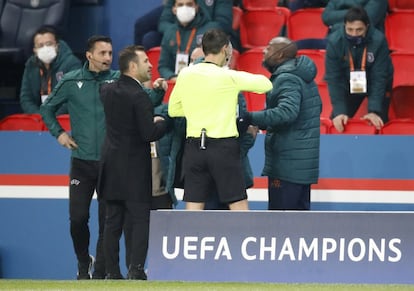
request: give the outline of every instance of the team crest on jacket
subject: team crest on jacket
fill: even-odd
[[[70,183],[70,185],[76,185],[76,186],[80,184],[80,181],[76,179],[72,179]]]
[[[205,4],[208,6],[210,6],[214,5],[214,0],[205,0]]]
[[[56,80],[59,82],[62,78],[64,74],[62,71],[58,71],[60,72],[57,72],[55,76],[56,76]]]
[[[203,34],[200,34],[196,35],[196,42],[197,46],[200,46],[202,42],[202,40]]]
[[[79,81],[76,83],[79,89],[81,89],[83,85],[83,82]]]
[[[369,63],[373,63],[375,59],[374,54],[372,52],[368,52],[367,55],[367,60]]]

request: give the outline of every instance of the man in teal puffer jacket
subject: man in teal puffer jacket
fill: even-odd
[[[105,119],[103,107],[99,95],[99,89],[102,84],[112,82],[119,78],[119,71],[110,70],[112,59],[112,42],[110,38],[105,36],[92,36],[88,41],[88,49],[86,53],[87,61],[81,69],[66,74],[40,108],[40,112],[48,129],[61,145],[71,150],[70,180],[69,197],[70,230],[76,255],[78,260],[78,279],[90,279],[93,259],[89,254],[89,242],[90,236],[88,224],[90,203],[98,182],[98,173],[101,148],[105,134]],[[105,265],[103,251],[103,233],[105,217],[105,211],[104,202],[99,199],[99,235],[96,249],[97,249],[95,268],[92,277],[94,279],[105,279]],[[55,114],[62,104],[67,104],[71,123],[71,135],[65,132],[56,119]],[[164,90],[153,90],[150,97],[158,99],[156,103],[160,103],[164,95]]]
[[[368,111],[362,118],[373,125],[379,130],[388,120],[388,113],[393,80],[393,67],[387,42],[384,34],[371,26],[367,12],[361,7],[351,7],[344,18],[344,26],[339,30],[331,34],[328,39],[325,62],[326,73],[325,78],[327,82],[333,110],[331,118],[334,126],[338,132],[344,131],[349,118],[353,117],[364,100],[368,98]]]
[[[36,31],[33,38],[34,46],[33,50],[34,54],[28,59],[25,65],[20,93],[20,104],[24,113],[39,113],[40,106],[51,92],[51,91],[62,78],[65,73],[82,67],[81,61],[75,56],[65,41],[59,39],[55,29],[49,26],[43,26]],[[57,115],[67,113],[67,109],[65,105],[57,111]]]
[[[275,37],[264,50],[264,65],[272,75],[270,79],[273,85],[273,90],[267,93],[265,110],[249,113],[251,123],[266,131],[265,144],[265,164],[262,175],[268,177],[269,210],[310,210],[310,196],[311,184],[317,183],[319,175],[320,120],[322,104],[314,79],[316,75],[316,67],[312,60],[305,56],[297,56],[297,48],[295,43],[284,37]]]

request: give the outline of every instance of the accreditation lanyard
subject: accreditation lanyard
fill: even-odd
[[[44,71],[41,69],[39,69],[40,73],[41,81],[41,86],[40,90],[41,102],[43,103],[51,92],[52,87],[51,80],[51,75],[50,71],[47,71],[46,78],[44,78]],[[46,86],[47,83],[47,88]]]
[[[366,69],[367,47],[365,46],[362,57],[361,65],[361,69],[359,70],[355,70],[355,66],[353,58],[350,50],[347,52],[349,52],[350,74],[350,93],[353,94],[358,94],[367,93],[367,86]]]
[[[181,36],[178,30],[176,32],[177,47],[177,51],[175,69],[175,74],[178,74],[181,70],[183,68],[188,66],[189,62],[189,52],[196,32],[196,28],[193,28],[187,43],[185,51],[183,52],[180,51],[181,43]]]

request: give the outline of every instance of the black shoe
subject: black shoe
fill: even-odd
[[[101,280],[106,278],[106,276],[104,272],[99,271],[95,270],[92,274],[92,279],[97,280]]]
[[[96,260],[94,264],[94,269],[92,275],[92,279],[99,280],[105,279],[106,277],[106,270],[105,266],[103,262],[99,262]]]
[[[119,280],[124,279],[122,275],[119,273],[109,273],[106,275],[106,279],[109,280]]]
[[[94,258],[93,256],[89,256],[89,260],[86,262],[78,262],[78,267],[77,280],[87,280],[91,279],[91,271],[94,264]]]
[[[147,276],[142,265],[130,265],[127,277],[127,279],[134,280],[147,280]]]

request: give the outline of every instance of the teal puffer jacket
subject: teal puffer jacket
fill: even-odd
[[[320,118],[322,105],[318,90],[314,80],[316,73],[316,67],[312,60],[305,56],[302,56],[289,60],[280,65],[273,73],[271,77],[273,88],[266,96],[266,110],[251,113],[253,123],[266,130],[265,145],[265,163],[262,175],[300,184],[310,184],[317,183],[319,175]]]

